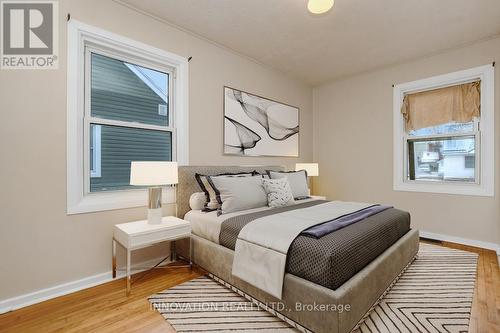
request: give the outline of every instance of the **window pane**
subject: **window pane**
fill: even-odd
[[[467,123],[450,123],[421,129],[408,132],[409,136],[424,136],[435,135],[450,134],[469,133],[474,130],[474,122],[469,122]]]
[[[101,136],[101,125],[95,125],[91,124],[90,129],[90,164],[89,162],[90,170],[90,177],[100,177],[100,172],[101,164],[100,160],[101,152],[100,154]]]
[[[464,136],[451,138],[420,140],[408,140],[409,162],[409,179],[414,180],[475,182],[475,136]]]
[[[91,116],[113,120],[136,122],[162,126],[169,126],[168,111],[168,89],[169,75],[164,73],[97,54],[92,53],[91,60]]]
[[[96,126],[95,125],[91,125],[90,128],[90,146],[89,144],[90,150],[90,169],[91,173],[95,172],[96,167],[95,164],[95,155],[94,157],[95,149],[95,145],[96,143],[94,139],[95,137]]]
[[[168,132],[104,125],[91,125],[92,126],[101,126],[100,160],[101,164],[100,177],[90,177],[90,191],[93,192],[114,190],[132,188],[136,188],[129,185],[130,169],[131,161],[170,161],[172,157],[171,142],[172,144],[172,133]]]

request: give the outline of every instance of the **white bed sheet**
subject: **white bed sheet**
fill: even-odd
[[[217,216],[217,211],[208,212],[204,212],[200,210],[192,210],[186,213],[184,217],[185,220],[190,222],[191,224],[193,234],[213,242],[219,244],[219,238],[222,222],[231,217],[259,211],[268,210],[272,208],[267,207],[261,207]],[[313,198],[296,201],[295,204],[318,200]]]

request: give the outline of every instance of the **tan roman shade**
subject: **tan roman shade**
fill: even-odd
[[[479,117],[480,113],[480,81],[416,93],[405,95],[401,111],[405,121],[407,131],[416,130],[423,128],[440,125],[452,122],[464,123],[472,121],[474,117]]]

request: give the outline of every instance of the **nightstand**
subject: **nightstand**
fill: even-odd
[[[161,224],[150,224],[145,220],[114,225],[114,229],[112,247],[112,266],[113,278],[116,277],[116,245],[117,243],[124,247],[127,253],[126,266],[126,287],[127,295],[130,295],[131,281],[131,257],[132,251],[150,246],[167,241],[172,241],[174,250],[171,255],[163,260],[155,266],[150,268],[164,268],[163,266],[157,267],[169,257],[173,260],[176,260],[175,245],[175,241],[187,238],[191,239],[191,226],[189,222],[176,217],[168,216],[170,217],[163,217]],[[192,268],[191,255],[191,240],[190,243],[189,265],[181,266],[173,266],[168,268],[176,268],[187,267]]]

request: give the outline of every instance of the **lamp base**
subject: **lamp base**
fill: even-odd
[[[149,209],[148,210],[148,223],[153,225],[157,224],[161,224],[162,220],[162,208],[160,207],[161,208]]]

